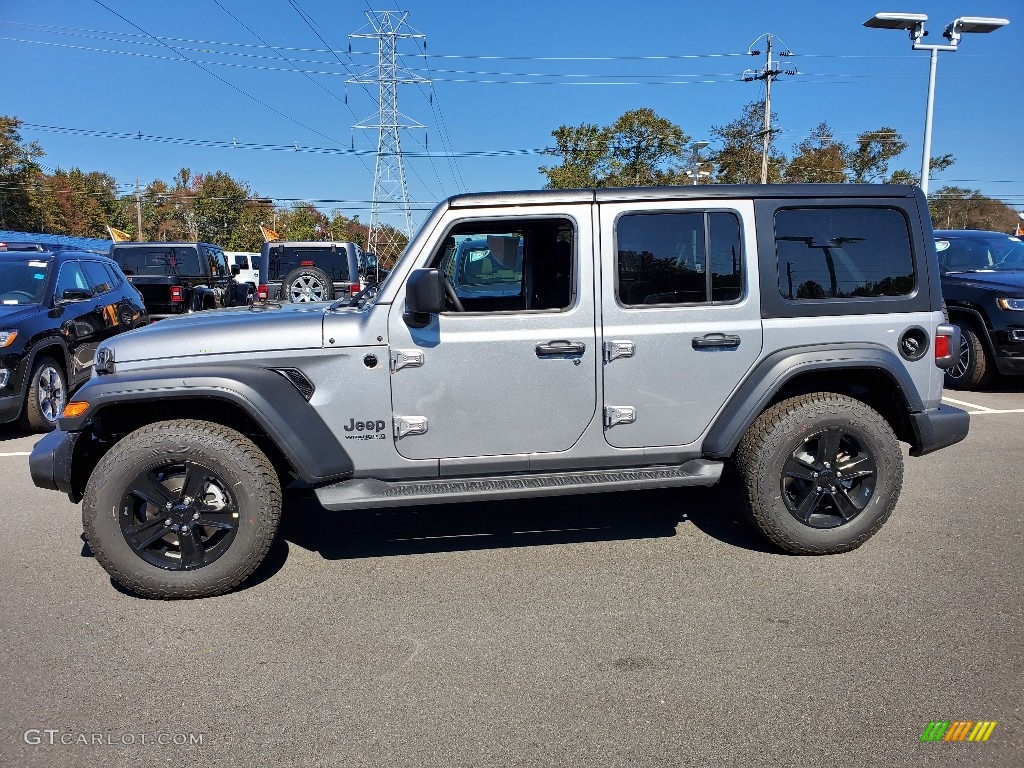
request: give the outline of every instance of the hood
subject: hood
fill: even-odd
[[[992,270],[958,273],[945,273],[941,279],[943,283],[948,283],[959,286],[974,286],[987,289],[1002,289],[1015,296],[1024,294],[1024,271],[1001,271]]]
[[[323,319],[327,304],[282,304],[280,308],[253,311],[248,308],[210,310],[158,321],[142,328],[118,336],[101,345],[114,350],[114,360],[118,362],[161,360],[183,357],[301,349],[317,349],[323,347]]]
[[[48,308],[35,304],[8,305],[0,304],[0,328],[15,328],[18,324],[31,317],[41,312],[48,311]]]

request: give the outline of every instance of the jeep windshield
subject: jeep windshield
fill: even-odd
[[[201,268],[198,251],[195,247],[153,247],[151,248],[132,248],[114,249],[113,255],[126,275],[167,276],[171,275],[182,276],[200,276],[204,274]]]
[[[957,273],[987,271],[1015,271],[1024,270],[1024,241],[1017,237],[994,233],[992,235],[936,236],[936,245],[940,266],[943,272]]]
[[[0,305],[39,304],[42,300],[50,263],[44,261],[30,260],[5,260],[0,260]]]

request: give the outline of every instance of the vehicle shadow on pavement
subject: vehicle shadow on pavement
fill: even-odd
[[[731,475],[716,487],[651,490],[452,504],[335,512],[322,508],[311,491],[293,490],[287,494],[281,529],[282,538],[331,560],[664,537],[676,536],[680,524],[692,524],[705,534],[732,546],[769,554],[781,554],[752,529],[743,514],[739,484]]]

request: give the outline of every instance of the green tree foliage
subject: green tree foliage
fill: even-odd
[[[882,182],[887,180],[889,162],[903,152],[908,146],[899,133],[892,128],[884,126],[872,131],[866,131],[858,135],[855,147],[846,152],[846,164],[849,170],[850,180],[856,183]]]
[[[647,108],[626,112],[610,126],[602,127],[591,124],[576,126],[561,126],[552,133],[557,146],[544,153],[563,158],[559,166],[543,166],[539,169],[548,179],[546,188],[644,186],[683,183],[686,179],[684,169],[688,154],[687,146],[690,140],[681,128]]]
[[[887,181],[887,183],[898,184],[919,185],[921,181],[921,176],[903,168],[894,172]],[[930,158],[929,173],[930,180],[935,174],[952,166],[955,162],[955,157],[949,153],[936,157]]]
[[[41,171],[36,161],[45,154],[36,142],[23,143],[19,130],[23,122],[16,117],[0,116],[0,228],[26,231],[35,229],[38,225],[38,218],[34,213],[30,194],[33,183]]]
[[[761,176],[764,130],[764,103],[752,102],[744,106],[742,116],[724,126],[713,126],[710,133],[723,144],[713,157],[716,168],[715,180],[719,183],[760,183]],[[768,164],[768,182],[773,183],[783,180],[786,163],[786,157],[774,147],[778,129],[772,129],[769,139]],[[776,123],[777,116],[772,112],[772,125]]]
[[[786,167],[784,177],[786,182],[799,183],[838,183],[846,181],[847,173],[845,155],[849,150],[845,145],[836,141],[832,132],[827,123],[821,122],[811,131],[810,135],[795,147],[796,152]]]
[[[953,186],[944,186],[929,197],[929,205],[934,227],[941,229],[980,229],[1011,233],[1015,231],[1018,220],[1016,211],[1000,201],[984,196],[977,190]]]

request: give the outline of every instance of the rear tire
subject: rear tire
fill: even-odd
[[[190,419],[152,423],[127,435],[107,452],[90,475],[83,502],[83,525],[88,543],[96,558],[117,584],[139,595],[158,598],[194,598],[220,594],[234,588],[250,576],[263,561],[275,537],[281,513],[281,488],[274,468],[264,454],[244,435],[220,425]]]
[[[302,267],[292,271],[284,278],[282,293],[285,300],[294,303],[300,303],[333,300],[334,296],[334,287],[332,282],[323,271],[314,267]]]
[[[786,551],[798,554],[828,554],[856,549],[879,530],[896,505],[902,485],[902,453],[891,427],[879,413],[856,399],[833,393],[815,393],[784,400],[762,413],[749,428],[736,451],[735,460],[747,491],[747,512],[752,522],[765,536]]]
[[[67,387],[66,378],[62,368],[53,358],[43,357],[34,363],[27,384],[26,398],[18,425],[29,432],[48,432],[54,429],[67,401]]]
[[[961,325],[961,341],[958,358],[954,366],[945,372],[945,386],[954,389],[968,390],[983,387],[991,383],[995,372],[995,366],[981,337],[974,327],[965,323]]]

